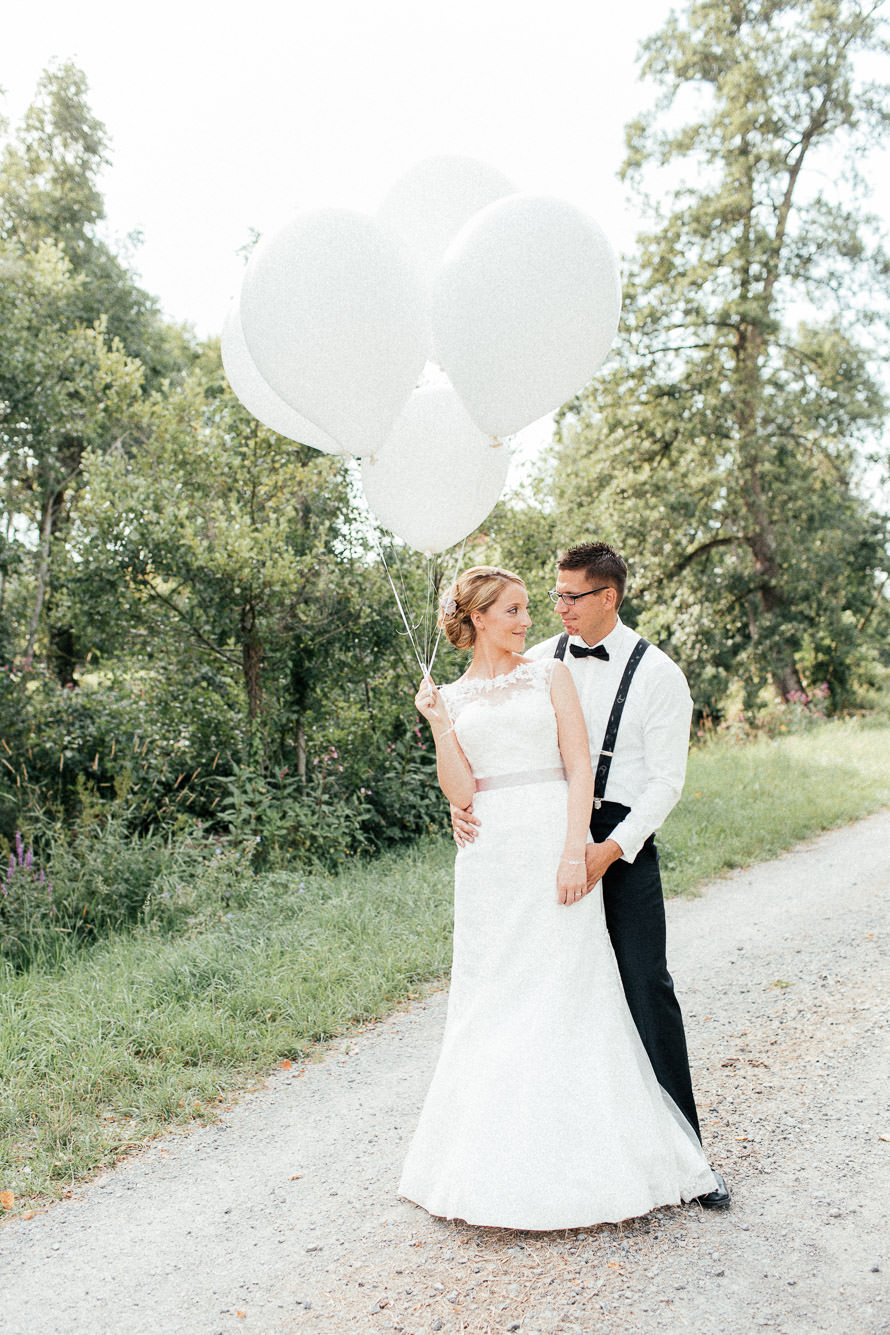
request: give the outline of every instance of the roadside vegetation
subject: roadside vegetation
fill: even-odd
[[[74,1183],[162,1132],[211,1119],[236,1093],[284,1062],[298,1072],[328,1038],[385,1014],[447,975],[450,953],[453,845],[437,831],[402,849],[370,859],[353,858],[337,871],[253,871],[249,852],[233,850],[204,866],[167,867],[165,911],[88,943],[43,939],[29,967],[16,971],[8,963],[0,991],[0,1189],[12,1193],[10,1208],[15,1214],[71,1189]],[[776,854],[808,836],[890,804],[890,703],[859,716],[803,725],[792,717],[773,734],[709,733],[692,749],[685,795],[666,824],[660,842],[668,894],[694,892],[703,880]]]
[[[683,798],[668,818],[658,839],[666,894],[689,894],[704,882],[732,870],[771,858],[809,837],[861,817],[890,804],[890,694],[875,698],[871,712],[814,723],[793,704],[786,712],[787,723],[774,713],[774,727],[754,734],[738,727],[706,733],[691,752]]]

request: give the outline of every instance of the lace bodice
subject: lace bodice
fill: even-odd
[[[555,660],[544,659],[521,664],[511,672],[491,679],[460,680],[439,688],[454,723],[457,738],[470,764],[475,779],[556,767],[561,764],[555,714],[550,697],[550,687]]]

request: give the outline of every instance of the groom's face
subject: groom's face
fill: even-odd
[[[617,592],[612,586],[603,587],[603,581],[592,582],[584,571],[558,570],[555,587],[560,594],[576,595],[585,593],[589,595],[579,599],[573,606],[560,599],[556,604],[556,610],[568,634],[581,637],[587,645],[595,645],[613,629],[616,623]]]

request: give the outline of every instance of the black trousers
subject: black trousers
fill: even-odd
[[[620,859],[610,866],[603,879],[603,894],[606,922],[630,1011],[659,1083],[671,1096],[701,1138],[692,1087],[682,1015],[666,960],[666,928],[663,896],[655,838],[650,836],[632,864]],[[590,829],[595,841],[602,843],[630,810],[620,804],[603,802],[600,810],[593,810]]]

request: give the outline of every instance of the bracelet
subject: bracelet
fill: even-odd
[[[559,860],[567,865],[574,866],[579,866],[583,865],[582,861],[578,860],[571,860],[564,857]]]
[[[439,740],[443,737],[454,731],[455,726],[453,723],[452,726],[439,734],[438,735],[435,740]]]

